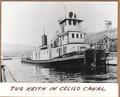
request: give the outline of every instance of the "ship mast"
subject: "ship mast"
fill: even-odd
[[[105,22],[107,32],[108,31],[111,29],[112,21],[106,20]]]
[[[105,22],[106,28],[106,32],[109,33],[111,29],[112,21],[106,20]],[[107,51],[109,54],[110,43],[109,36],[108,38],[108,47]]]

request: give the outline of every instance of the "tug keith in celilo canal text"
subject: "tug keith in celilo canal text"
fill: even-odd
[[[38,91],[36,92],[43,91],[48,91],[46,90],[51,91],[57,91],[55,90],[64,91],[106,91],[105,87],[97,86],[84,86],[86,87],[76,86],[71,87],[69,86],[63,86],[57,87],[59,86],[54,87],[56,86],[52,87],[47,88],[49,87],[30,87],[32,86],[28,87],[30,86],[26,87],[28,88],[20,87],[11,86],[11,89],[9,90],[14,91],[23,91],[24,90],[29,92]]]

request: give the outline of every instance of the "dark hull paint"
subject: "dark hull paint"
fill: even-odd
[[[58,58],[47,60],[35,60],[25,59],[21,59],[21,62],[24,62],[34,64],[42,64],[46,65],[47,64],[53,67],[65,67],[63,68],[68,67],[79,67],[77,66],[82,67],[83,67],[84,63],[84,56],[73,56],[71,57],[62,58]]]

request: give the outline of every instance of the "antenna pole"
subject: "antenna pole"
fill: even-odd
[[[64,4],[64,9],[65,17],[66,19],[66,6]]]
[[[43,25],[43,31],[45,35],[45,25]]]

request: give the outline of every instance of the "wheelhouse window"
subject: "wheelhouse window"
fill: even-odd
[[[74,33],[72,33],[72,38],[74,38]]]
[[[80,35],[76,34],[76,38],[80,37],[78,36]]]
[[[69,20],[69,25],[71,25],[71,20]]]
[[[74,19],[73,24],[74,25],[76,25],[76,21]]]
[[[82,34],[80,34],[81,39],[82,38]]]
[[[40,52],[38,52],[38,59],[40,59]]]
[[[37,52],[35,54],[36,56],[36,60],[37,58]]]

